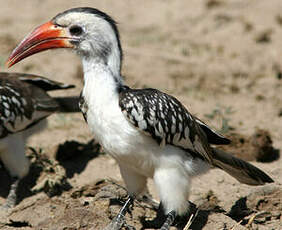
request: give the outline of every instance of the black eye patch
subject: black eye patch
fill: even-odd
[[[71,26],[69,30],[72,36],[73,35],[78,36],[82,34],[83,32],[83,31],[82,27],[75,25],[73,26]]]

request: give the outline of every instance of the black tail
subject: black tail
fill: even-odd
[[[239,182],[250,185],[262,185],[266,183],[269,183],[274,182],[268,175],[261,170],[249,163],[245,161],[235,157],[221,150],[214,148],[213,149],[213,160],[214,166],[215,166],[222,169],[233,177],[237,179]]]
[[[79,103],[79,96],[71,96],[69,97],[55,97],[54,99],[56,100],[60,107],[59,112],[80,112]]]

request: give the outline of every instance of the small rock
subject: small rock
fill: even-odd
[[[224,1],[222,0],[208,0],[205,5],[206,5],[207,8],[210,9],[222,6],[224,3]]]
[[[259,32],[255,38],[255,41],[258,43],[269,43],[271,40],[271,36],[273,32],[272,29],[266,29],[266,30]]]

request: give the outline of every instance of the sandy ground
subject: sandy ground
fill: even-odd
[[[80,6],[90,6],[105,11],[118,21],[124,53],[123,74],[128,84],[133,87],[154,87],[177,97],[193,113],[213,127],[236,139],[236,144],[230,147],[230,151],[244,156],[266,172],[275,180],[274,184],[255,188],[241,184],[217,168],[194,180],[189,200],[198,206],[199,211],[189,229],[281,229],[282,195],[282,166],[279,151],[282,147],[281,139],[282,135],[282,64],[281,60],[282,46],[282,2],[278,0],[192,0],[188,1],[158,0],[132,1],[99,0],[80,1],[74,0],[56,1],[48,0],[8,1],[0,0],[0,70],[38,74],[59,81],[75,84],[76,88],[59,94],[66,95],[79,94],[82,87],[82,75],[80,61],[70,51],[55,50],[38,54],[27,59],[9,70],[3,65],[9,54],[21,39],[36,26],[50,19],[58,13],[69,8]],[[5,218],[0,218],[0,229],[103,229],[116,214],[121,204],[119,198],[126,196],[126,192],[112,181],[123,184],[116,163],[108,156],[103,154],[97,157],[98,147],[89,142],[92,138],[81,114],[56,114],[48,118],[49,126],[44,132],[30,138],[28,145],[33,147],[37,153],[27,150],[32,162],[31,173],[20,185],[18,206]],[[126,216],[128,224],[140,229],[144,218],[151,219],[156,215],[156,210],[145,202],[138,202],[131,215]],[[265,136],[268,153],[277,155],[266,162],[255,162],[256,157],[247,158],[264,147],[256,148],[261,141],[253,138],[258,129],[267,130],[272,140]],[[9,177],[5,170],[0,168],[0,202],[3,203],[9,188]],[[157,200],[153,183],[149,180],[149,190]]]

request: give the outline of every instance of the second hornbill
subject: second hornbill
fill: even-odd
[[[63,90],[73,88],[73,85],[65,84],[51,80],[47,78],[31,74],[15,73],[10,73],[0,72],[0,158],[5,167],[13,178],[13,182],[5,203],[0,208],[5,209],[13,207],[16,202],[16,191],[20,179],[27,175],[29,168],[29,161],[25,154],[25,145],[27,138],[31,135],[40,131],[46,127],[47,123],[46,117],[47,117],[55,112],[78,112],[80,111],[78,106],[79,96],[67,97],[52,97],[48,95],[47,91],[56,90]]]

